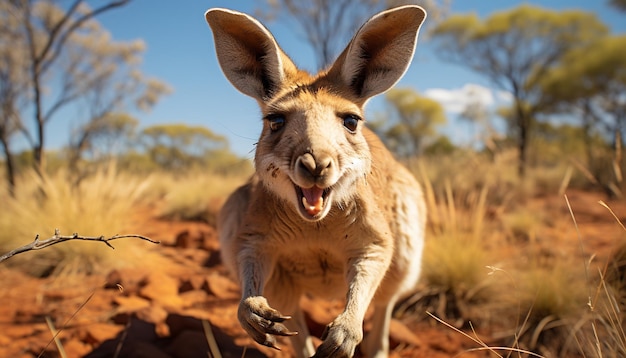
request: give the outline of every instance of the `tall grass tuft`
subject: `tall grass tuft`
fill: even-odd
[[[21,177],[14,198],[7,195],[3,198],[4,210],[0,220],[0,248],[6,251],[32,242],[37,234],[43,239],[52,236],[57,228],[64,235],[76,233],[82,236],[111,236],[117,234],[127,234],[129,230],[137,230],[140,226],[133,220],[135,208],[143,202],[146,190],[149,186],[150,178],[133,176],[119,173],[113,164],[99,170],[93,175],[85,179],[77,186],[72,185],[65,170],[41,177],[32,172],[28,172]],[[130,239],[125,239],[114,242],[116,250],[112,250],[104,245],[93,242],[69,241],[40,251],[28,252],[11,259],[9,263],[17,266],[29,273],[39,276],[66,273],[91,273],[101,269],[131,264],[133,260],[138,260],[142,250],[146,249],[146,243]]]
[[[604,272],[600,276],[600,283],[594,296],[590,298],[590,307],[597,326],[605,335],[601,341],[596,338],[594,346],[598,356],[619,357],[626,357],[626,241],[622,241],[618,245],[609,259]],[[624,238],[626,238],[626,227],[609,206],[602,202],[600,204],[608,209],[624,232]]]
[[[588,288],[585,275],[573,270],[574,262],[558,262],[551,266],[531,265],[527,266],[516,276],[518,280],[519,294],[514,298],[507,295],[501,295],[500,300],[510,300],[510,306],[519,305],[519,313],[525,316],[518,318],[519,325],[516,330],[516,341],[523,347],[535,352],[540,352],[545,355],[550,351],[572,354],[578,351],[578,347],[568,340],[572,333],[572,327],[579,318],[585,316],[588,302]],[[501,316],[505,317],[506,313]]]
[[[434,311],[440,318],[457,320],[455,325],[461,326],[475,317],[477,304],[487,299],[490,294],[491,284],[486,267],[491,263],[485,245],[489,241],[485,236],[485,220],[488,191],[486,187],[478,188],[468,187],[466,191],[453,191],[451,181],[444,180],[442,186],[435,188],[429,176],[426,166],[423,162],[418,164],[418,173],[424,188],[429,216],[429,229],[427,236],[422,272],[422,283],[429,288],[429,297],[421,300],[426,310]],[[463,204],[458,204],[460,196]]]

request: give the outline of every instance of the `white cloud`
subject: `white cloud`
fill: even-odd
[[[496,98],[498,102],[503,102],[508,103],[513,102],[513,96],[511,92],[505,91],[504,91],[501,90],[496,92]]]
[[[488,108],[492,107],[498,102],[506,102],[510,101],[511,96],[508,92],[500,91],[496,92],[486,87],[475,84],[469,83],[460,88],[454,89],[435,88],[426,90],[424,93],[425,96],[441,103],[446,112],[453,114],[459,114],[463,112],[469,104],[478,104]]]

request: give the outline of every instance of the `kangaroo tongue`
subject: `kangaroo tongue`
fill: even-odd
[[[303,195],[302,201],[304,208],[310,215],[314,216],[321,212],[323,207],[324,201],[323,196],[323,189],[316,186],[307,189],[301,188]]]

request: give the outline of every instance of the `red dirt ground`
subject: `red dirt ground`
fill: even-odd
[[[146,210],[142,215],[142,229],[138,233],[163,242],[157,246],[147,245],[146,261],[141,266],[116,270],[86,277],[34,278],[0,265],[0,275],[3,285],[0,298],[0,357],[59,357],[58,347],[62,347],[67,357],[184,357],[189,358],[210,356],[208,342],[214,338],[223,357],[287,357],[291,355],[288,345],[280,352],[254,344],[239,326],[235,316],[239,293],[237,286],[229,280],[219,261],[218,245],[214,229],[206,224],[194,222],[174,222],[157,219]],[[487,351],[469,351],[480,346],[458,333],[417,311],[422,318],[404,322],[394,319],[391,333],[392,357],[488,357]],[[583,238],[585,252],[598,254],[599,260],[607,257],[618,242],[626,239],[626,235],[606,209],[596,202],[604,199],[600,194],[572,192],[568,196]],[[561,230],[574,230],[569,212],[562,196],[532,200],[528,205],[549,213],[556,220],[542,231],[541,237],[563,238]],[[338,309],[339,303],[302,299],[312,333],[319,335]],[[580,246],[577,240],[547,244],[564,254],[580,254]],[[607,202],[622,222],[626,222],[626,203],[622,201]],[[59,345],[55,344],[48,319],[58,331]]]

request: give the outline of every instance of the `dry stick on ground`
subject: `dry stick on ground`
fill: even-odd
[[[122,238],[138,238],[152,243],[159,244],[161,241],[156,241],[144,236],[132,234],[126,235],[115,235],[107,238],[103,236],[94,237],[80,236],[76,233],[65,236],[61,235],[57,228],[53,236],[45,240],[39,240],[39,235],[36,236],[33,242],[13,250],[1,256],[0,257],[0,263],[10,258],[15,255],[28,251],[35,250],[39,250],[53,245],[72,240],[95,241],[102,242],[112,249],[115,249],[110,243],[110,241]]]

